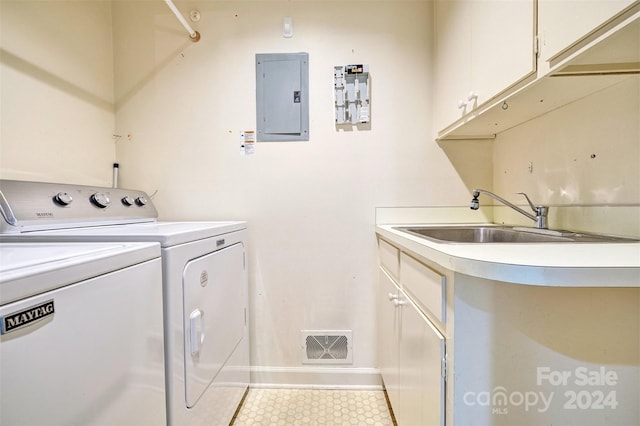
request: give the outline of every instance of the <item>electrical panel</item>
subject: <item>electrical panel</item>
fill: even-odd
[[[284,53],[282,54],[256,54],[256,113],[257,141],[309,141],[309,100],[308,53]]]
[[[369,72],[369,65],[358,65],[334,66],[334,73],[335,105],[335,119],[337,125],[348,124],[368,123],[370,120],[370,95]]]

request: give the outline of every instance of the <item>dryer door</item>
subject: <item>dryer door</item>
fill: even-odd
[[[194,406],[221,369],[244,336],[245,322],[245,303],[244,284],[245,280],[244,263],[244,248],[242,244],[236,244],[193,260],[187,263],[183,275],[184,305],[184,338],[186,405],[190,408]]]

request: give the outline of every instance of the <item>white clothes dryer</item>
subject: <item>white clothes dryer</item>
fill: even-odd
[[[161,246],[162,261],[167,410],[167,424],[172,425],[228,425],[249,386],[248,285],[246,257],[247,249],[247,223],[242,221],[210,222],[175,222],[157,221],[157,212],[146,192],[132,190],[5,180],[0,182],[0,206],[6,221],[0,241],[45,241],[158,242]],[[43,218],[34,217],[34,208]]]
[[[0,424],[7,425],[157,425],[166,423],[162,314],[162,297],[160,247],[158,243],[0,243]]]

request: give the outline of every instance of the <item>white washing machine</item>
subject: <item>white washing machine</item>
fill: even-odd
[[[240,221],[216,222],[157,222],[157,212],[148,196],[143,191],[60,184],[0,180],[0,210],[5,218],[0,241],[113,242],[158,242],[161,246],[162,261],[167,411],[167,424],[172,425],[228,425],[249,386],[248,285],[246,258],[247,223]]]
[[[165,388],[162,315],[162,297],[160,247],[158,243],[0,243],[0,425],[156,425],[165,423]]]

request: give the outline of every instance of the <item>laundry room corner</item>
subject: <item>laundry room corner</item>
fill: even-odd
[[[176,29],[174,18],[159,2],[113,2],[117,133],[132,136],[117,143],[122,185],[143,188],[153,196],[162,217],[173,220],[194,220],[221,217],[249,221],[252,366],[256,380],[278,384],[341,385],[378,383],[375,357],[374,296],[376,245],[373,234],[375,206],[389,205],[455,204],[465,185],[438,146],[424,142],[433,135],[431,120],[431,75],[432,34],[426,23],[433,17],[431,2],[352,2],[175,2],[185,15],[197,8],[201,19],[190,23],[202,36],[196,44]],[[256,130],[256,53],[307,52],[309,56],[309,140],[296,142],[256,142],[251,156],[241,151],[241,132]],[[352,63],[368,63],[371,82],[371,120],[369,128],[337,129],[335,123],[333,67]],[[353,364],[330,365],[303,364],[300,330],[350,330],[353,334]],[[292,18],[293,37],[282,37],[283,17]],[[422,184],[435,176],[437,189]]]

